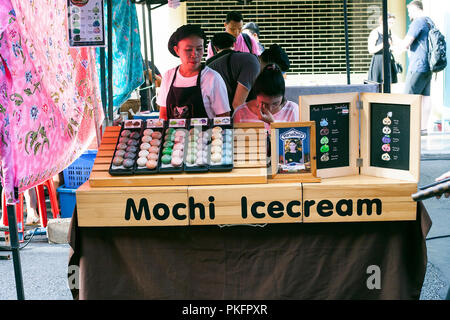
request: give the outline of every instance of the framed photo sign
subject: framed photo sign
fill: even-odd
[[[317,171],[316,162],[316,133],[314,120],[306,122],[283,122],[271,124],[271,173],[272,179],[279,179],[284,181],[289,180],[297,182],[320,182],[320,178],[317,178],[316,171]]]

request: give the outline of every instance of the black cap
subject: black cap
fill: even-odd
[[[262,61],[266,63],[274,63],[278,65],[281,69],[284,72],[288,71],[290,67],[290,63],[289,58],[285,51],[277,44],[272,44],[268,49],[264,50],[260,57],[261,57]]]
[[[191,36],[197,36],[203,39],[204,41],[204,47],[206,44],[206,35],[199,25],[186,24],[178,28],[171,36],[168,42],[168,49],[170,53],[176,57],[178,57],[174,49],[174,46],[177,46],[179,42],[180,41]]]

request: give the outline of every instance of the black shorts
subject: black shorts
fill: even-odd
[[[430,96],[430,89],[431,85],[432,71],[428,72],[408,72],[406,77],[405,84],[404,93],[409,94],[418,94],[426,96]]]

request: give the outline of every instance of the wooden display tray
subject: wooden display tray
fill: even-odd
[[[266,140],[263,129],[254,126],[251,128],[235,128],[234,169],[230,172],[184,173],[170,174],[133,175],[129,176],[111,176],[108,171],[114,152],[115,147],[120,130],[120,127],[106,127],[89,180],[91,187],[167,186],[192,185],[213,185],[236,184],[256,184],[267,183],[266,154]]]
[[[281,223],[350,222],[403,221],[416,219],[416,203],[411,199],[411,194],[417,191],[417,183],[377,177],[356,175],[354,176],[322,179],[322,183],[272,183],[270,178],[266,184],[219,185],[197,186],[139,187],[93,187],[87,182],[77,190],[77,209],[79,226],[84,227],[154,226],[221,225]]]

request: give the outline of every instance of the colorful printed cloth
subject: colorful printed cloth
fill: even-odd
[[[113,60],[113,110],[117,111],[122,104],[130,98],[132,92],[143,84],[144,80],[144,76],[143,72],[144,68],[141,47],[138,21],[135,3],[128,1],[113,1],[112,10],[112,23],[113,27],[112,38]],[[108,72],[107,68],[108,54],[107,46],[105,49],[106,88],[108,83]],[[107,40],[107,5],[105,0],[104,10],[105,14],[105,37]],[[97,71],[100,75],[100,49],[97,49]],[[108,105],[108,97],[106,99],[105,105]],[[106,98],[108,94],[106,90]]]
[[[103,122],[103,116],[97,82],[97,74],[90,57],[96,51],[86,48],[69,48],[67,36],[67,14],[66,1],[40,0],[0,0],[0,157],[2,173],[2,182],[8,204],[17,202],[15,187],[20,192],[35,186],[52,177],[67,167],[85,151],[95,135],[94,109],[98,109],[99,123]]]

